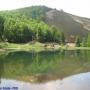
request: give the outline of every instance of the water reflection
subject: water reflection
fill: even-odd
[[[65,78],[66,79],[53,81],[47,83],[39,84],[32,84],[18,81],[14,80],[8,80],[2,79],[1,88],[2,86],[9,87],[18,87],[18,90],[90,90],[90,72],[86,73],[84,73],[80,74]]]
[[[90,51],[84,51],[86,50],[78,51],[73,51],[75,50],[68,51],[62,50],[60,51],[43,51],[38,53],[34,52],[19,51],[5,52],[2,55],[0,52],[0,77],[5,78],[13,79],[18,80],[32,82],[37,82],[35,83],[41,82],[39,83],[46,82],[52,80],[62,79],[68,76],[84,72],[89,72],[90,70]]]
[[[1,79],[3,75],[4,70],[4,66],[3,57],[0,57],[0,82],[1,84]]]

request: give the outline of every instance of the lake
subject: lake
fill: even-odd
[[[4,90],[1,88],[12,88],[9,90],[90,90],[90,86],[89,88],[90,82],[90,51],[88,50],[71,50],[65,51],[67,50],[51,51],[43,51],[39,52],[31,51],[16,51],[10,50],[12,51],[0,51],[0,83],[0,90]]]

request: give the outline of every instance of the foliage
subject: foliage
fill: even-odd
[[[81,45],[81,41],[82,43],[80,36],[77,36],[76,39],[75,44],[76,42],[76,47],[80,47]]]
[[[87,42],[87,47],[90,47],[90,33],[88,33]]]
[[[61,44],[65,44],[65,37],[63,32],[61,32]]]
[[[24,15],[28,17],[29,18],[30,18],[40,21],[45,21],[46,13],[47,12],[52,9],[50,8],[45,7],[47,6],[30,6],[32,7],[28,7],[21,9],[15,10],[12,12],[13,14],[20,13],[22,15]],[[10,13],[11,13],[11,12],[10,11]]]
[[[14,16],[11,16],[7,18],[5,17],[4,27],[3,32],[4,40],[7,40],[8,42],[19,43],[27,43],[27,42],[35,40],[41,42],[58,42],[58,43],[60,42],[60,38],[61,32],[54,27],[50,27],[46,24],[43,22],[31,19],[24,16],[20,16],[20,18],[17,14],[14,18]]]
[[[82,46],[85,47],[87,46],[87,42],[86,38],[83,38],[82,41]]]
[[[4,24],[4,19],[1,15],[0,18],[0,39],[3,40],[3,36]]]

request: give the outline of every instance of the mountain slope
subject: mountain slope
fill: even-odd
[[[87,24],[84,26],[81,22],[77,22],[73,15],[66,13],[63,11],[52,10],[48,12],[47,13],[46,20],[49,25],[53,25],[57,27],[58,29],[61,28],[62,28],[62,29],[64,32],[67,39],[67,40],[72,41],[74,41],[72,40],[76,38],[75,37],[79,35],[79,36],[84,37],[86,37],[88,32],[88,29],[86,28],[84,28]],[[78,20],[80,20],[79,17]],[[82,22],[84,22],[83,20]]]

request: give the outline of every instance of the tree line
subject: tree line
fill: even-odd
[[[50,26],[46,24],[42,21],[35,20],[30,18],[28,18],[23,15],[24,16],[16,15],[11,15],[7,16],[9,15],[3,16],[1,14],[0,19],[0,40],[3,41],[7,41],[13,43],[25,43],[35,40],[41,42],[54,42],[61,43],[65,43],[65,39],[64,34],[61,30],[59,30],[55,27],[54,26]]]
[[[90,47],[90,33],[89,31],[87,38],[83,38],[83,39],[79,36],[77,36],[75,41],[76,47],[82,47],[80,46],[85,47]]]

